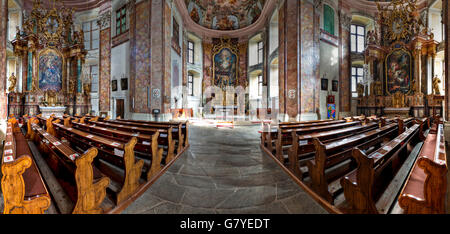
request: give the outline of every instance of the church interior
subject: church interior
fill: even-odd
[[[0,122],[1,186],[0,213],[9,214],[450,214],[448,193],[447,138],[450,134],[450,97],[449,64],[450,0],[96,0],[0,0]]]

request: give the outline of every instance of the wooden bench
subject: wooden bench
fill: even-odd
[[[353,213],[377,213],[381,212],[377,208],[376,203],[389,183],[400,168],[403,162],[407,159],[413,148],[407,146],[417,144],[418,140],[420,125],[416,124],[398,136],[373,152],[369,154],[364,153],[359,147],[355,147],[352,151],[352,155],[357,163],[357,168],[343,177],[340,181],[344,191],[345,199],[349,207],[347,211]],[[387,212],[389,207],[384,204],[384,212]]]
[[[97,155],[98,151],[94,146],[81,155],[74,150],[68,145],[45,131],[36,124],[32,124],[32,128],[37,134],[36,142],[45,160],[56,176],[58,180],[75,205],[72,211],[73,214],[96,214],[103,213],[103,210],[100,206],[106,195],[106,189],[110,183],[110,179],[104,176],[96,167],[92,165],[92,162]]]
[[[189,139],[185,139],[185,136],[188,136],[188,126],[187,122],[183,124],[184,123],[169,123],[171,122],[163,123],[164,122],[146,124],[148,123],[138,123],[125,121],[113,120],[105,120],[101,121],[99,120],[93,119],[88,121],[89,123],[96,124],[100,126],[108,126],[113,127],[117,129],[125,130],[125,128],[134,132],[140,132],[145,133],[145,129],[152,129],[149,131],[154,131],[158,130],[159,131],[164,130],[168,131],[168,130],[172,129],[172,139],[176,141],[176,153],[179,154],[185,148],[189,145],[188,140]]]
[[[399,196],[398,201],[399,205],[406,214],[441,214],[446,213],[447,178],[448,168],[446,159],[445,142],[443,124],[435,121],[434,125],[436,125],[437,129],[436,133],[430,133],[428,134],[417,159],[411,171]]]
[[[51,204],[51,199],[45,184],[39,171],[32,157],[31,149],[30,151],[27,141],[21,132],[16,122],[9,122],[7,126],[7,130],[3,153],[2,166],[2,175],[1,185],[4,202],[4,214],[43,214],[48,209]]]
[[[317,132],[309,134],[298,135],[298,132],[292,132],[292,138],[298,140],[293,140],[293,144],[288,151],[288,161],[289,169],[296,175],[302,180],[308,173],[307,171],[302,172],[299,168],[305,166],[306,160],[314,156],[315,148],[314,149],[313,139],[315,138],[326,144],[326,143],[342,139],[369,131],[373,130],[379,127],[378,123],[370,123],[363,125],[358,125],[345,128],[322,132]],[[380,126],[381,127],[385,125]]]
[[[104,121],[112,123],[119,123],[124,125],[128,125],[142,127],[154,127],[163,128],[161,127],[167,128],[168,126],[172,126],[175,132],[175,129],[181,129],[181,131],[178,136],[178,138],[174,134],[174,139],[182,139],[179,141],[182,142],[182,147],[184,148],[189,146],[188,134],[189,126],[189,122],[187,121],[151,121],[139,120],[121,119],[117,119],[115,120],[104,120]],[[101,120],[99,119],[99,121],[103,121]],[[181,124],[181,128],[179,127]],[[184,138],[184,143],[183,141]]]
[[[98,156],[94,162],[95,165],[106,175],[121,185],[120,191],[116,191],[116,205],[121,203],[132,195],[138,188],[141,184],[139,180],[142,173],[142,168],[144,164],[144,160],[135,160],[134,149],[138,139],[134,136],[129,142],[125,144],[86,132],[71,128],[65,127],[63,124],[53,123],[55,129],[59,138],[64,137],[71,143],[72,148],[80,152],[83,152],[95,146],[98,150]],[[98,158],[100,158],[118,167],[123,171],[120,174],[114,173],[114,171],[99,164]]]
[[[167,131],[161,131],[161,134],[157,131],[150,135],[138,133],[133,133],[129,131],[122,131],[115,129],[105,128],[94,125],[78,123],[72,123],[73,127],[82,131],[91,132],[97,135],[108,139],[125,143],[132,139],[134,137],[136,137],[138,141],[134,149],[136,156],[149,159],[151,162],[147,175],[147,179],[148,181],[159,172],[162,168],[161,163],[163,159],[163,148],[158,147],[159,140],[159,136],[164,134],[166,138],[166,142],[167,150],[165,160],[165,166],[173,160],[175,156],[174,154],[175,142],[172,138],[172,133],[171,128]]]
[[[288,148],[283,148],[286,146],[291,146],[294,138],[292,138],[292,133],[296,133],[298,135],[328,131],[336,129],[340,129],[358,125],[362,123],[359,121],[354,121],[352,122],[345,122],[332,124],[328,125],[312,126],[296,128],[283,129],[282,127],[278,128],[277,137],[275,141],[275,153],[276,157],[280,162],[284,163],[284,159],[283,156],[286,150],[287,153]],[[268,141],[269,149],[271,149],[271,145]],[[272,140],[268,139],[270,141]]]
[[[399,123],[392,123],[380,128],[342,139],[324,144],[316,138],[313,138],[313,143],[315,147],[315,154],[314,159],[308,160],[306,163],[311,181],[311,186],[314,191],[332,204],[334,203],[334,198],[342,191],[338,183],[337,184],[339,178],[355,168],[355,163],[351,160],[352,154],[352,149],[355,147],[365,150],[379,146],[388,139],[392,139],[403,132],[403,121],[399,119]],[[328,188],[330,184],[332,188]],[[337,168],[330,169],[337,166]]]

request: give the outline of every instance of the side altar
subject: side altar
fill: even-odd
[[[417,6],[417,0],[398,0],[382,5],[378,3],[378,17],[375,29],[367,32],[365,55],[365,76],[363,82],[357,84],[358,99],[357,108],[357,114],[374,115],[399,116],[406,117],[411,116],[416,117],[429,116],[435,114],[442,115],[442,100],[438,84],[440,80],[435,73],[434,63],[422,62],[426,61],[434,61],[438,44],[431,30],[426,26]],[[427,87],[427,85],[432,78],[432,87]],[[432,93],[427,92],[432,89]]]
[[[8,91],[8,114],[21,115],[34,115],[47,112],[51,110],[57,114],[61,112],[72,115],[79,114],[86,114],[90,109],[90,78],[83,75],[82,69],[87,52],[84,47],[83,31],[74,29],[73,17],[74,11],[63,6],[56,6],[56,2],[50,9],[45,8],[40,0],[33,0],[33,10],[24,13],[24,19],[22,27],[18,27],[15,39],[11,42],[17,62],[16,66],[21,68],[21,74],[12,75],[9,79],[11,85]]]

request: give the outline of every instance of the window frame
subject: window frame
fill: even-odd
[[[188,96],[194,96],[194,78],[193,74],[189,73],[188,76]]]
[[[361,82],[358,81],[362,81],[364,76],[364,68],[362,67],[356,66],[352,66],[351,69],[351,89],[352,97],[354,98],[358,97],[357,90],[357,84]],[[362,75],[358,75],[358,70],[361,69],[362,71]],[[356,82],[355,85],[355,90],[352,89],[354,80]],[[353,69],[355,69],[355,74],[353,74]],[[356,95],[356,96],[354,95],[355,93]]]
[[[261,97],[263,92],[262,90],[263,88],[263,75],[261,74],[259,74],[257,78],[258,80],[258,96]]]
[[[127,21],[127,17],[128,11],[127,13],[126,5],[124,5],[116,10],[115,18],[116,26],[115,24],[116,36],[117,36],[127,32],[127,24],[126,19]],[[124,12],[124,14],[122,14],[122,10],[126,10]],[[119,13],[119,18],[117,18],[117,17]],[[124,19],[124,23],[123,21]],[[123,28],[124,27],[126,28]]]
[[[94,50],[95,50],[99,49],[100,45],[100,28],[97,24],[97,28],[94,30],[93,29],[93,25],[98,23],[95,21],[97,20],[90,20],[92,21],[87,21],[82,23],[82,27],[83,29],[85,24],[89,23],[90,26],[88,31],[84,31],[84,28],[83,30],[83,37],[85,41],[83,42],[86,42],[85,38],[85,34],[88,33],[89,33],[89,49],[85,48],[85,49],[89,51]],[[94,32],[97,31],[98,31],[98,36],[99,34],[98,40],[97,38],[98,43],[96,48],[93,48],[93,32]]]
[[[187,56],[188,54],[188,63],[193,64],[195,63],[195,43],[191,41],[188,41],[188,48],[187,46],[188,51]],[[192,43],[192,48],[190,48],[190,46]],[[191,62],[191,58],[192,56],[192,60]]]
[[[89,68],[89,73],[91,80],[91,93],[99,93],[99,76],[98,78],[99,74],[99,65],[95,64],[96,65],[90,65]],[[97,80],[96,85],[97,83],[97,90],[95,91],[93,91],[92,86],[93,77],[92,74],[93,76],[92,70],[93,72],[93,67],[97,67],[97,71],[96,75],[97,79],[95,80]]]
[[[260,64],[264,62],[264,44],[262,40],[258,42],[257,43],[257,64]],[[261,52],[261,56],[260,54]]]
[[[366,36],[367,32],[366,30],[366,26],[357,24],[351,24],[350,29],[350,51],[353,53],[364,53],[366,44]],[[364,43],[363,47],[361,51],[358,51],[358,38],[362,38]],[[359,34],[358,32],[358,28],[363,28],[364,30],[364,34]],[[352,33],[351,29],[354,25],[355,29],[355,33]],[[352,41],[352,36],[355,36],[355,41]],[[352,46],[355,45],[355,50],[352,50]]]

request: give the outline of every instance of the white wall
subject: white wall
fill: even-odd
[[[117,91],[111,91],[111,105],[112,117],[115,118],[117,117],[116,110],[116,99],[124,99],[125,109],[124,107],[125,116],[120,116],[123,118],[129,118],[129,94],[128,96],[130,86],[129,82],[130,66],[130,46],[129,42],[125,42],[111,49],[111,80],[116,79],[117,81]],[[122,90],[121,83],[121,78],[128,78],[128,90]]]
[[[339,66],[338,47],[329,44],[322,41],[320,43],[320,78],[324,77],[328,79],[328,91],[324,91],[320,90],[320,111],[321,119],[327,119],[327,97],[329,93],[335,96],[336,112],[336,118],[340,117],[339,116],[339,92],[332,92],[332,80],[339,80]]]

